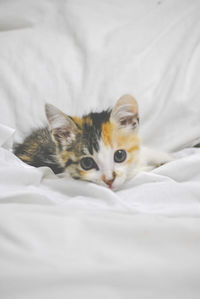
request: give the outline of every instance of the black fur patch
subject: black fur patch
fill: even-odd
[[[99,150],[99,141],[101,137],[101,132],[102,124],[109,121],[111,111],[110,110],[106,110],[99,113],[91,113],[87,116],[85,116],[91,118],[92,124],[91,126],[89,123],[85,122],[82,129],[83,131],[83,140],[85,144],[85,145],[88,149],[90,154],[91,154],[92,156],[94,151],[98,152]]]
[[[78,161],[74,161],[71,159],[70,159],[66,162],[65,166],[66,168],[72,164],[78,164],[79,162]]]

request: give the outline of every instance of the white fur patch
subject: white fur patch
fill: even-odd
[[[113,179],[113,172],[115,172],[116,176],[114,181],[112,185],[113,189],[114,190],[118,189],[124,182],[127,179],[129,171],[130,166],[131,165],[126,163],[126,159],[124,162],[120,163],[116,163],[114,160],[114,154],[117,149],[118,151],[118,148],[111,148],[110,146],[106,146],[101,140],[100,145],[100,147],[99,152],[94,153],[92,157],[95,161],[98,166],[99,170],[93,169],[86,174],[86,178],[89,180],[101,185],[106,186],[107,186],[105,182],[102,179],[103,174],[107,180],[109,180]],[[128,155],[127,158],[128,160]]]

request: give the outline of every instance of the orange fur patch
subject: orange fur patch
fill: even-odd
[[[90,116],[88,116],[84,118],[84,123],[86,123],[91,126],[93,125],[92,118],[91,120]]]
[[[108,145],[111,146],[113,145],[112,141],[113,137],[114,124],[113,124],[109,122],[105,122],[107,123],[103,123],[102,126],[102,139],[105,145],[108,146]]]
[[[28,156],[24,154],[22,154],[18,156],[21,160],[27,162],[31,161],[31,157]]]
[[[134,151],[139,149],[140,145],[140,140],[139,136],[131,134],[126,133],[124,134],[122,133],[122,129],[120,133],[120,130],[117,134],[117,131],[114,137],[115,137],[115,143],[118,149],[125,149],[130,153]]]
[[[72,117],[73,121],[80,127],[82,127],[84,123],[88,124],[88,125],[92,126],[92,118],[91,120],[90,116],[85,117],[81,118],[77,117]]]
[[[73,121],[80,127],[82,127],[83,119],[78,117],[72,117]]]

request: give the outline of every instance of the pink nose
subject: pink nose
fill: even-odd
[[[111,179],[107,179],[105,175],[103,173],[102,177],[102,180],[109,186],[111,186],[114,181],[116,176],[115,172],[113,172],[113,174],[111,175],[113,175]]]

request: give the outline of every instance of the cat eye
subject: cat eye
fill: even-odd
[[[127,155],[125,150],[117,150],[114,155],[114,161],[118,163],[120,163],[124,161],[126,159]]]
[[[98,167],[94,160],[92,158],[88,157],[85,157],[81,159],[80,163],[81,167],[85,170],[89,170],[94,168],[98,169]]]

